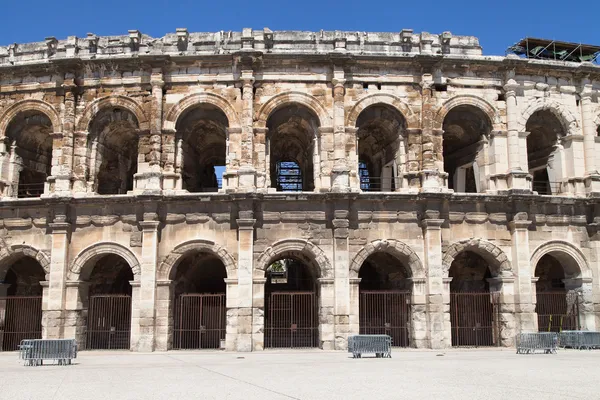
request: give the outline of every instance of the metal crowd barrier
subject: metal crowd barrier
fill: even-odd
[[[542,351],[546,354],[555,354],[558,346],[558,335],[554,332],[539,332],[535,333],[521,333],[516,337],[517,354],[532,354],[538,351]]]
[[[391,352],[392,338],[388,335],[353,335],[348,338],[348,352],[353,354],[353,358],[361,358],[361,355],[365,353],[374,353],[379,358],[391,358]]]
[[[559,346],[563,348],[582,349],[600,349],[600,332],[582,331],[563,331],[558,334],[559,340]]]
[[[43,365],[43,360],[57,360],[59,365],[70,365],[72,360],[77,357],[77,345],[75,339],[27,339],[21,341],[19,357],[24,361],[24,365],[31,366],[36,366]]]

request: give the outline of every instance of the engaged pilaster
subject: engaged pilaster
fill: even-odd
[[[596,133],[592,105],[592,90],[588,80],[586,79],[580,93],[580,99],[582,118],[583,142],[585,161],[585,176],[584,180],[587,196],[600,197],[600,174],[597,169],[596,160]]]
[[[523,135],[518,130],[518,117],[517,96],[518,83],[510,77],[504,87],[506,99],[507,140],[508,154],[507,186],[510,191],[515,191],[525,193],[531,192],[531,177],[526,168],[521,167],[520,144]]]
[[[427,304],[427,317],[428,325],[427,330],[428,334],[427,339],[429,347],[435,349],[449,347],[451,346],[451,333],[449,307],[449,282],[451,281],[444,277],[442,262],[441,226],[445,220],[436,218],[426,218],[421,221],[423,232],[425,255],[425,262],[427,274],[427,288],[426,292]]]
[[[331,190],[337,192],[346,192],[350,190],[348,155],[346,151],[345,106],[344,108],[345,90],[345,77],[343,69],[339,68],[334,68],[334,77],[332,81],[333,91],[333,109],[334,161],[331,180],[332,184]]]

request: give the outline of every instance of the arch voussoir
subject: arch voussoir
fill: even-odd
[[[489,264],[492,274],[497,276],[502,275],[512,275],[513,273],[511,264],[506,254],[497,246],[491,242],[481,239],[475,239],[471,238],[456,242],[449,246],[444,253],[442,260],[442,265],[445,276],[448,276],[450,268],[453,262],[458,255],[466,251],[471,251],[481,256]]]
[[[421,278],[425,277],[425,271],[422,263],[418,255],[405,243],[392,239],[385,240],[375,240],[364,246],[354,257],[350,265],[350,278],[357,278],[361,267],[368,257],[377,252],[386,252],[397,258],[401,262],[406,263],[413,278]]]

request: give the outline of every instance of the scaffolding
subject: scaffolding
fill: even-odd
[[[550,60],[576,62],[588,62],[600,64],[600,46],[543,39],[533,38],[526,37],[507,49],[506,54],[511,53],[530,59]]]

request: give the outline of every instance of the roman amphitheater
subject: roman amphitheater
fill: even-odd
[[[393,33],[273,31],[266,29],[194,34],[184,29],[157,39],[133,30],[122,36],[87,36],[0,47],[0,347],[12,351],[23,337],[76,338],[81,349],[131,349],[137,351],[208,348],[249,351],[277,348],[346,349],[348,334],[389,333],[398,347],[513,346],[516,332],[600,328],[600,103],[600,67],[595,63],[508,56],[485,56],[476,37],[402,31]]]

